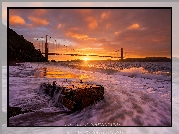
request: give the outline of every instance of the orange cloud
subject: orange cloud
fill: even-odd
[[[139,28],[139,24],[134,24],[129,27],[127,28],[130,29],[135,29]]]
[[[10,16],[9,23],[10,21],[10,24],[14,25],[15,24],[19,24],[24,25],[25,24],[25,20],[21,17],[17,15],[13,15],[15,16]]]
[[[106,25],[107,30],[110,26],[111,28],[111,24],[106,24]]]
[[[82,15],[86,16],[88,13],[88,15],[92,13],[92,10],[90,9],[78,9],[74,11]]]
[[[29,18],[33,23],[32,26],[39,25],[48,25],[49,23],[47,20],[35,17],[31,16],[27,18]]]
[[[92,29],[96,28],[97,27],[97,23],[98,22],[94,21],[89,24],[88,25],[89,28]]]
[[[73,31],[78,30],[78,28],[76,27],[74,27],[69,30]]]
[[[70,36],[77,39],[87,39],[89,37],[87,35],[77,34],[70,32],[66,33],[67,36]]]
[[[62,26],[62,24],[60,24],[56,27],[59,28],[63,27]]]
[[[95,29],[98,25],[97,20],[93,17],[89,17],[85,20],[88,22],[88,27],[91,29]]]
[[[115,35],[118,35],[120,33],[118,32],[114,32]]]
[[[165,36],[158,36],[160,37],[156,37],[152,38],[152,41],[155,42],[162,43],[163,42],[167,42],[165,41],[169,40],[169,38]]]
[[[101,18],[103,19],[107,19],[109,17],[110,13],[111,12],[107,12],[107,14],[105,11],[103,14],[102,12]]]
[[[73,38],[87,40],[96,40],[96,38],[89,38],[88,35],[82,34],[78,34],[70,32],[69,32],[65,34],[67,35],[65,36],[71,36]]]
[[[47,11],[46,9],[36,9],[34,12],[34,14],[40,16],[40,15],[44,15]]]
[[[160,42],[160,40],[158,39],[152,39],[153,42]]]

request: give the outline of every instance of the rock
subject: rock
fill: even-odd
[[[9,111],[8,109],[9,117],[13,117],[17,115],[26,113],[30,112],[34,112],[31,110],[24,109],[17,107],[10,107],[9,105]]]
[[[54,96],[58,94],[58,96],[57,101],[64,105],[67,108],[72,111],[75,111],[80,110],[93,104],[96,103],[104,98],[104,87],[100,85],[88,84],[80,83],[77,85],[72,85],[56,86],[54,83],[53,85],[48,83],[44,83],[42,84],[41,84],[40,88],[43,92],[43,93],[47,94],[52,97],[56,97]]]

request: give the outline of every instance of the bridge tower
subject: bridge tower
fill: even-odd
[[[123,48],[121,48],[121,62],[123,59]]]
[[[45,57],[47,60],[48,62],[48,49],[47,36],[49,35],[46,35],[45,50]]]

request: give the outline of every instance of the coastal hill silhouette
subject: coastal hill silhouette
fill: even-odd
[[[39,50],[36,50],[33,44],[33,43],[30,42],[25,39],[24,39],[23,35],[19,35],[14,31],[12,29],[8,28],[8,33],[9,31],[8,36],[9,41],[8,44],[8,56],[9,56],[8,60],[10,63],[17,62],[45,62],[47,61],[44,56],[43,56]]]

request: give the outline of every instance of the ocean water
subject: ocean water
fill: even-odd
[[[23,63],[18,66],[9,66],[9,105],[19,107],[25,109],[32,110],[33,112],[22,114],[9,118],[9,124],[13,126],[171,126],[171,63],[121,63],[114,61],[102,61],[100,62],[72,62],[50,63]],[[105,89],[104,100],[102,100],[98,103],[90,106],[80,111],[69,114],[67,109],[63,107],[55,107],[58,102],[55,97],[52,99],[40,92],[39,87],[41,83],[48,82],[52,83],[55,79],[59,85],[78,83],[82,80],[85,83],[101,84]],[[3,104],[3,111],[6,111],[7,103]],[[6,74],[4,71],[3,75],[4,79]],[[5,71],[6,67],[3,67]]]

